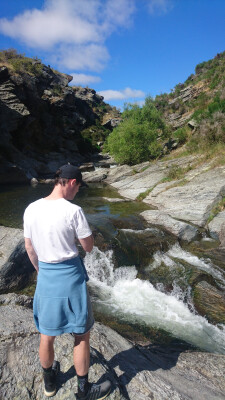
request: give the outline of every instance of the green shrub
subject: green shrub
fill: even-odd
[[[187,132],[187,128],[185,127],[181,128],[180,128],[176,130],[173,134],[175,139],[177,140],[179,145],[180,145],[184,144],[187,140],[188,137]]]
[[[131,165],[136,164],[151,159],[157,158],[161,153],[162,149],[162,145],[157,141],[158,137],[165,138],[168,133],[166,126],[154,104],[154,102],[150,97],[146,97],[145,104],[142,108],[137,105],[127,104],[125,105],[125,109],[123,115],[123,122],[117,127],[113,131],[108,137],[105,147],[106,150],[113,154],[117,162],[122,163],[127,163]]]

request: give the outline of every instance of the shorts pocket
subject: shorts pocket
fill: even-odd
[[[38,301],[38,312],[39,326],[44,328],[51,329],[56,329],[63,328],[71,322],[71,318],[73,319],[73,323],[75,322],[76,318],[74,313],[72,313],[69,307],[68,297],[51,297],[39,296]]]

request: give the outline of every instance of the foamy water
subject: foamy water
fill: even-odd
[[[102,252],[95,246],[91,253],[87,254],[84,261],[90,278],[90,284],[97,288],[99,295],[98,302],[103,304],[108,313],[116,314],[122,316],[125,320],[163,329],[181,339],[202,349],[207,350],[212,352],[225,353],[225,326],[218,327],[210,324],[206,319],[190,311],[187,304],[183,304],[181,289],[174,286],[174,290],[171,294],[167,294],[162,291],[156,289],[150,282],[141,280],[136,278],[137,274],[137,269],[133,266],[114,269],[113,256],[113,250]],[[170,255],[166,254],[167,260],[172,266],[174,261],[170,259]]]
[[[159,251],[155,253],[153,257],[154,261],[149,267],[149,269],[155,269],[163,263],[167,266],[171,268],[175,267],[177,261],[181,260],[185,261],[190,265],[195,267],[200,270],[204,271],[208,273],[216,279],[219,286],[225,289],[225,278],[223,270],[219,267],[213,264],[210,260],[200,259],[196,256],[187,251],[183,250],[180,245],[177,243],[171,247],[166,253]]]

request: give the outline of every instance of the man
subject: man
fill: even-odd
[[[90,358],[90,347],[89,342],[90,330],[94,323],[93,315],[86,283],[88,279],[85,268],[79,256],[75,241],[76,237],[85,251],[90,252],[94,243],[92,234],[82,209],[67,200],[73,200],[83,182],[80,170],[75,166],[69,164],[62,166],[55,174],[55,185],[51,194],[30,204],[26,209],[24,215],[24,226],[25,248],[32,263],[38,274],[33,307],[35,324],[41,335],[39,352],[40,360],[43,370],[45,390],[45,395],[49,397],[54,396],[56,392],[56,376],[59,371],[59,363],[54,360],[54,342],[55,336],[65,333],[73,333],[75,338],[74,351],[74,364],[78,380],[78,391],[75,396],[80,400],[92,400],[103,399],[109,394],[111,387],[110,381],[106,381],[99,385],[88,383],[88,374]]]

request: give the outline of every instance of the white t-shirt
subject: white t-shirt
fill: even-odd
[[[55,200],[40,199],[30,204],[26,209],[24,215],[24,237],[30,239],[39,260],[48,263],[56,263],[76,257],[78,254],[78,250],[75,243],[76,238],[82,239],[91,235],[92,233],[84,214],[82,208],[62,198]]]

